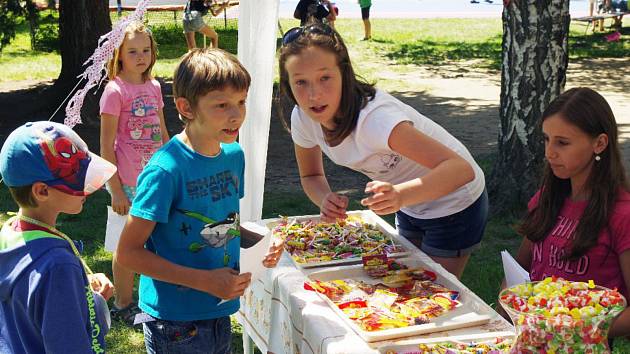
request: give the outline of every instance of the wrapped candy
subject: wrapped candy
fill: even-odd
[[[595,285],[593,281],[585,282],[571,282],[560,278],[550,277],[538,282],[521,284],[504,290],[499,294],[499,302],[510,316],[516,328],[517,335],[510,353],[608,353],[607,334],[613,319],[626,308],[626,300],[618,291]]]
[[[294,219],[285,218],[271,231],[276,235],[280,236],[285,242],[285,248],[295,261],[300,264],[313,263],[321,263],[330,261],[356,258],[360,259],[362,255],[379,254],[391,254],[405,251],[400,244],[395,243],[390,236],[383,233],[377,226],[364,222],[357,218],[350,217],[345,220],[339,220],[335,223],[318,223],[312,220],[300,222]],[[387,264],[375,267],[376,272],[387,270]]]

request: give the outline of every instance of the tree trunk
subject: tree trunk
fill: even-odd
[[[490,181],[490,192],[493,202],[493,213],[521,210],[538,187],[542,172],[544,152],[540,119],[544,110],[564,89],[568,60],[569,0],[512,0],[503,10],[502,76],[500,106],[500,114],[501,124],[498,139],[499,152]]]
[[[100,36],[110,31],[112,26],[109,14],[108,0],[61,0],[59,4],[59,34],[62,63],[61,72],[52,89],[59,97],[57,105],[68,95],[78,82],[77,76],[85,69],[84,64],[96,47]],[[98,110],[98,101],[94,95],[87,94],[82,111],[85,112],[83,121],[87,124],[97,122]],[[65,105],[56,115],[56,121],[63,121]],[[86,84],[82,81],[81,85]]]

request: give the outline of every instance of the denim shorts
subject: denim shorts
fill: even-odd
[[[482,194],[475,202],[465,209],[455,214],[433,219],[418,219],[410,216],[399,210],[396,214],[396,226],[398,233],[416,245],[429,256],[450,258],[468,255],[479,245],[485,230],[488,212],[488,196],[485,189]]]
[[[153,321],[143,323],[144,337],[147,353],[152,354],[231,354],[231,325],[229,315],[216,319],[191,321],[170,321],[157,319]]]
[[[203,14],[198,11],[191,11],[187,12],[184,12],[183,21],[183,26],[184,32],[197,32],[206,25],[203,19]]]

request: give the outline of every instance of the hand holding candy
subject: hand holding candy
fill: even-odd
[[[268,252],[265,256],[263,260],[263,265],[268,268],[272,268],[276,266],[283,252],[284,248],[284,240],[280,238],[275,238],[272,242]]]
[[[348,204],[348,198],[344,196],[331,192],[326,195],[322,201],[320,211],[320,217],[323,222],[327,222],[334,223],[338,219],[345,219],[347,216],[346,211]]]
[[[398,211],[402,206],[402,195],[398,189],[393,185],[391,183],[379,181],[372,181],[366,184],[365,193],[374,193],[370,196],[361,200],[361,204],[369,208],[377,214],[382,215],[390,214]]]

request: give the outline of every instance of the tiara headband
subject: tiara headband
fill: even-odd
[[[82,74],[76,77],[89,80],[84,87],[78,90],[70,100],[66,107],[66,117],[64,120],[64,124],[72,128],[77,124],[82,123],[81,118],[81,109],[83,105],[84,99],[89,90],[96,86],[101,84],[105,77],[107,77],[107,70],[106,63],[112,58],[114,50],[120,46],[125,36],[125,30],[130,23],[136,21],[142,21],[145,12],[150,0],[140,0],[137,5],[135,11],[130,15],[125,17],[118,21],[111,31],[105,34],[99,38],[98,44],[92,55],[84,62],[84,66],[91,62]]]

